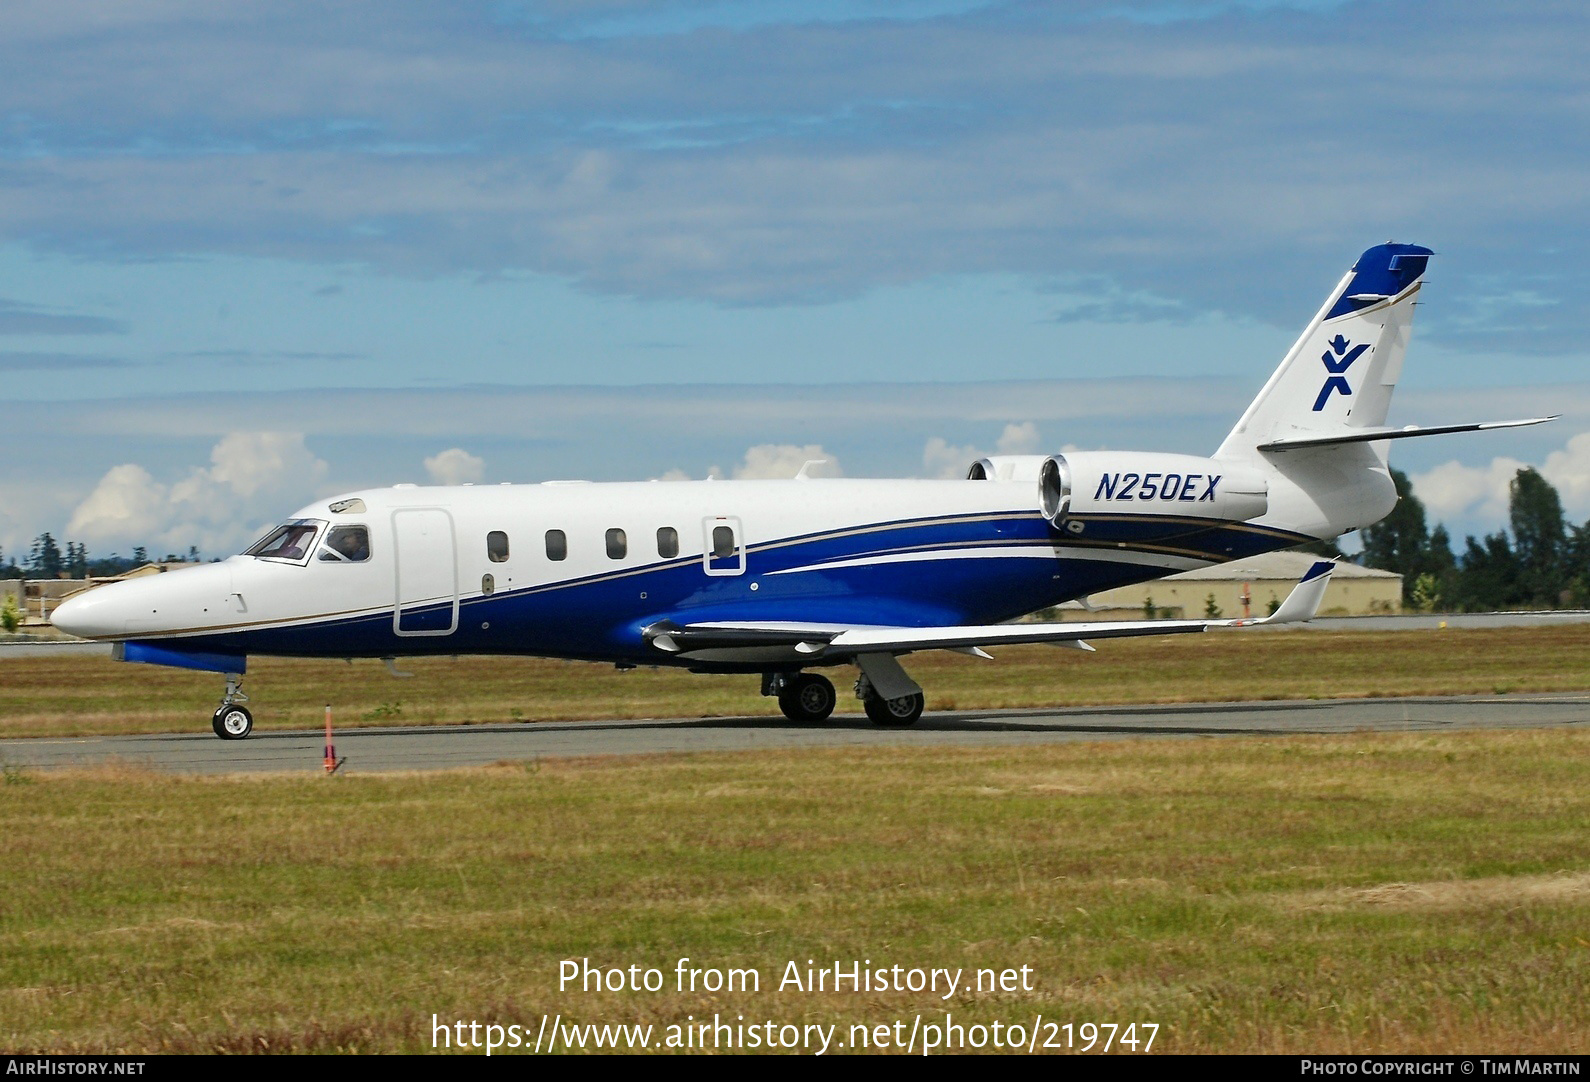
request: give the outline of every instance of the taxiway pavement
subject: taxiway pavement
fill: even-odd
[[[878,730],[862,715],[838,715],[818,725],[795,725],[781,718],[758,717],[533,723],[347,729],[335,734],[336,749],[350,772],[440,769],[551,757],[631,755],[857,746],[1000,746],[1098,740],[1263,737],[1356,732],[1452,731],[1590,725],[1590,693],[1550,695],[1514,695],[1245,702],[1000,711],[928,713],[910,730]],[[321,772],[324,730],[258,731],[246,741],[220,741],[207,728],[186,734],[0,740],[0,763],[41,768],[83,767],[117,762],[175,772]]]

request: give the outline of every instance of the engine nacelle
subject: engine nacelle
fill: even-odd
[[[1218,460],[1175,454],[1100,452],[1075,452],[1047,457],[1039,468],[1040,503],[1044,515],[1052,524],[1076,535],[1086,533],[1090,519],[1118,516],[1206,519],[1213,521],[1244,521],[1263,516],[1268,508],[1268,480],[1257,471]],[[1186,526],[1168,524],[1173,531],[1184,533]]]
[[[967,474],[968,480],[1021,481],[1035,481],[1039,479],[1041,469],[1049,457],[1042,455],[1001,455],[985,457],[974,463]]]

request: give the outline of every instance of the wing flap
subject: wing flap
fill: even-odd
[[[1214,620],[1113,621],[949,626],[937,627],[859,626],[773,622],[764,624],[720,623],[676,624],[664,621],[646,628],[644,634],[654,647],[669,653],[749,647],[786,646],[817,661],[934,649],[965,650],[999,645],[1047,643],[1090,649],[1083,640],[1196,633],[1213,628],[1282,624],[1310,620],[1318,610],[1335,564],[1323,559],[1312,566],[1273,615],[1261,618]]]
[[[955,648],[969,646],[991,646],[1036,643],[1058,643],[1102,638],[1197,633],[1205,631],[1211,623],[1206,621],[1137,621],[1133,622],[1073,622],[915,628],[887,628],[847,631],[829,640],[826,653],[844,652],[849,653]]]

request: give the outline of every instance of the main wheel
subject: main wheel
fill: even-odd
[[[222,739],[233,740],[244,739],[250,735],[253,725],[252,715],[246,708],[234,704],[219,708],[213,716],[212,725],[215,734]]]
[[[837,699],[834,687],[830,681],[820,675],[802,673],[789,680],[778,696],[780,707],[785,716],[794,722],[811,723],[823,721],[831,715],[835,707]]]
[[[900,728],[912,726],[920,717],[925,707],[925,699],[922,693],[914,694],[887,700],[875,695],[869,695],[864,701],[864,708],[869,718],[879,727]]]

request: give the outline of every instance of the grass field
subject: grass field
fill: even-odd
[[[1404,632],[1237,632],[1101,642],[1096,655],[1039,646],[1001,648],[994,663],[940,652],[913,655],[906,664],[927,691],[929,711],[1123,703],[1578,690],[1590,689],[1590,624],[1548,627]],[[325,703],[334,705],[338,726],[776,714],[776,702],[759,696],[756,676],[700,676],[674,669],[620,671],[594,664],[511,658],[445,658],[402,661],[415,679],[394,679],[375,661],[339,662],[262,659],[252,663],[245,685],[259,729],[318,726]],[[0,737],[204,730],[223,690],[220,675],[79,657],[0,660]],[[841,711],[860,707],[849,694],[853,668],[828,670],[841,691]]]
[[[1590,732],[1566,730],[1119,742],[998,749],[889,748],[545,761],[469,770],[346,777],[171,777],[131,767],[52,773],[0,764],[0,1047],[8,1051],[430,1051],[433,1020],[519,1026],[530,1044],[544,1014],[570,1022],[667,1026],[711,1018],[835,1027],[834,1042],[853,1042],[852,1026],[923,1023],[1051,1025],[1042,1039],[1082,1043],[1081,1023],[1157,1023],[1154,1052],[1575,1052],[1590,1047]],[[1099,654],[1012,647],[993,664],[935,654],[910,659],[935,709],[1228,699],[1590,689],[1590,627],[1441,632],[1224,634],[1102,644]],[[313,726],[330,700],[342,725],[771,713],[753,679],[504,659],[412,661],[415,680],[392,680],[375,663],[261,662],[249,676],[262,727]],[[218,677],[79,657],[0,661],[0,736],[194,729],[208,720]],[[777,987],[788,962],[976,971],[1030,968],[1030,992],[806,992]],[[559,963],[584,958],[601,967],[657,968],[661,992],[559,990]],[[679,958],[703,968],[755,970],[758,991],[677,990]]]
[[[1154,1052],[1587,1052],[1590,1035],[1590,732],[1563,730],[1061,745],[1018,749],[871,749],[546,762],[441,773],[340,778],[160,776],[126,768],[76,774],[6,770],[0,789],[0,854],[7,872],[0,914],[0,1047],[18,1051],[429,1051],[432,1018],[537,1027],[543,1013],[582,1022],[668,1025],[717,1015],[798,1024],[874,1025],[953,1014],[958,1023],[1158,1023]],[[786,961],[961,969],[1032,967],[1030,993],[802,993],[776,987]],[[669,978],[661,993],[558,991],[559,962],[586,957],[598,965],[656,967]],[[671,986],[679,957],[695,966],[756,969],[758,992],[679,992]]]

